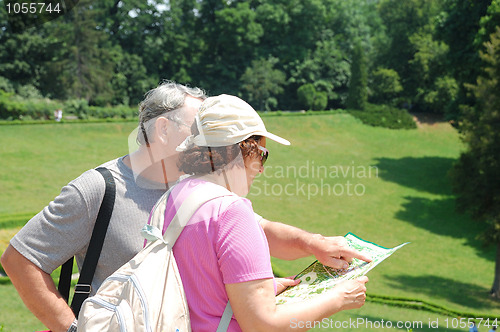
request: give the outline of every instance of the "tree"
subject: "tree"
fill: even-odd
[[[481,18],[479,22],[480,28],[475,38],[475,45],[481,46],[488,41],[488,37],[495,32],[496,27],[500,21],[500,0],[492,0],[486,11],[486,15]]]
[[[415,111],[421,111],[443,113],[445,108],[435,103],[436,95],[443,93],[437,91],[442,82],[443,76],[446,75],[445,66],[448,47],[444,42],[435,40],[432,34],[432,28],[428,27],[428,29],[424,29],[408,37],[414,52],[413,58],[409,60],[408,67],[410,74],[406,81],[406,89],[407,95],[411,96],[413,106]],[[453,101],[454,95],[450,95],[449,101]],[[447,80],[451,82],[453,78]]]
[[[381,104],[388,104],[392,105],[395,103],[396,99],[402,91],[403,89],[400,83],[400,78],[398,74],[395,70],[379,67],[371,75],[371,85],[370,83],[371,98],[370,98],[373,102]]]
[[[283,63],[288,63],[298,60],[303,60],[307,55],[309,50],[314,48],[315,41],[319,39],[321,32],[325,25],[325,13],[326,11],[325,0],[311,0],[307,1],[295,0],[269,0],[265,1],[254,1],[260,4],[254,8],[257,15],[256,19],[266,33],[261,38],[261,42],[259,49],[259,56],[267,57],[269,55],[280,58]]]
[[[414,57],[414,51],[409,37],[418,32],[425,26],[429,24],[431,20],[439,11],[439,6],[440,0],[408,0],[404,1],[396,0],[383,0],[379,2],[378,11],[385,25],[389,39],[387,45],[380,45],[378,57],[378,62],[385,67],[396,70],[402,79],[410,77],[408,62]],[[405,88],[405,82],[402,82]]]
[[[364,110],[366,106],[367,100],[367,74],[366,61],[365,57],[364,52],[360,43],[355,46],[352,57],[351,70],[351,76],[349,84],[349,90],[346,105],[347,108],[352,109]]]
[[[5,5],[0,5],[0,76],[7,78],[14,88],[28,84],[31,84],[40,90],[45,87],[41,81],[46,74],[45,64],[51,59],[53,47],[51,40],[42,34],[43,28],[26,27],[16,30],[12,23],[12,19],[16,19],[20,20],[20,25],[23,24],[22,19],[26,15],[16,15],[12,14],[8,15]]]
[[[497,27],[495,34],[491,34],[491,41],[485,44],[486,51],[479,54],[486,66],[483,73],[477,80],[476,85],[467,85],[477,100],[475,107],[465,107],[463,120],[460,124],[459,128],[463,135],[463,139],[467,146],[467,150],[461,156],[452,171],[454,190],[457,194],[457,204],[461,210],[470,212],[472,218],[484,222],[485,230],[482,237],[486,243],[496,245],[497,249],[495,273],[491,293],[494,298],[500,299],[500,95],[497,91],[500,91],[500,27]]]
[[[443,70],[446,66],[445,57],[447,47],[445,43],[435,38],[436,25],[440,22],[443,9],[443,0],[408,0],[404,1],[394,0],[383,0],[379,2],[378,10],[387,30],[388,41],[378,44],[377,65],[383,67],[395,70],[401,78],[401,84],[403,88],[402,95],[408,102],[424,111],[425,107],[424,97],[432,91],[435,77],[444,76]]]
[[[112,104],[137,105],[143,99],[144,93],[159,82],[148,77],[145,66],[142,64],[142,60],[138,55],[125,53],[118,44],[112,51],[115,68],[111,82],[114,93],[113,94]]]
[[[480,60],[478,53],[478,46],[475,42],[480,25],[481,18],[485,15],[492,0],[444,0],[444,14],[438,25],[436,36],[447,44],[449,49],[446,55],[446,61],[445,66],[447,74],[455,79],[458,85],[459,89],[455,105],[447,115],[449,119],[459,121],[461,117],[459,110],[459,105],[474,105],[473,95],[469,94],[465,87],[466,84],[472,84],[478,76],[481,67]]]
[[[206,46],[206,42],[200,34],[200,30],[197,27],[199,9],[202,2],[195,0],[172,0],[167,3],[169,3],[169,10],[165,10],[161,14],[160,34],[154,36],[151,40],[153,45],[157,45],[160,47],[154,47],[150,55],[153,57],[157,56],[153,53],[161,53],[160,57],[158,74],[161,79],[166,78],[180,82],[204,82],[205,76],[205,71],[196,68],[205,54],[209,53],[202,47]],[[203,84],[204,87],[211,87]]]
[[[256,54],[256,50],[258,47],[259,41],[264,32],[260,24],[256,22],[256,13],[250,8],[248,3],[239,3],[234,7],[221,9],[215,13],[215,36],[217,36],[214,44],[209,47],[208,52],[213,52],[215,62],[207,64],[207,68],[211,68],[204,80],[211,81],[211,90],[217,93],[227,93],[236,94],[240,89],[240,83],[239,78],[243,75],[245,68],[249,67]],[[272,67],[278,62],[272,62]],[[268,101],[263,101],[266,106]]]
[[[97,29],[96,17],[98,12],[94,9],[90,0],[79,1],[72,11],[64,16],[65,22],[59,22],[55,31],[59,38],[61,48],[52,66],[59,68],[60,73],[58,77],[65,88],[65,94],[57,97],[85,99],[90,103],[100,102],[107,103],[111,101],[113,93],[110,83],[113,73],[114,65],[107,39],[106,33]]]
[[[336,107],[345,104],[347,92],[347,86],[350,73],[350,66],[346,55],[340,48],[340,41],[335,38],[332,31],[326,30],[323,36],[324,40],[317,41],[315,50],[301,62],[297,61],[292,67],[289,82],[300,87],[309,83],[313,84],[316,91],[321,91],[325,93],[328,100],[332,101]],[[302,103],[302,107],[307,106]]]
[[[279,59],[272,57],[265,59],[261,59],[252,61],[251,67],[246,68],[245,73],[241,76],[242,88],[247,91],[248,97],[250,103],[257,106],[261,110],[269,110],[273,107],[277,107],[277,98],[274,96],[283,92],[283,86],[286,81],[285,73],[273,67],[279,62]]]
[[[450,113],[458,94],[459,87],[455,79],[449,76],[442,77],[438,77],[435,81],[431,89],[424,94],[423,98],[423,102],[428,110],[432,112],[441,113],[447,114]]]

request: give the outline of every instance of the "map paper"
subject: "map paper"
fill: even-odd
[[[300,284],[288,288],[276,297],[276,303],[281,304],[297,302],[309,299],[338,284],[346,280],[354,279],[364,275],[369,271],[396,251],[408,243],[407,242],[393,248],[385,248],[370,242],[364,240],[349,232],[345,237],[348,242],[350,247],[359,251],[372,259],[370,263],[354,258],[347,269],[335,269],[324,265],[316,261],[296,276],[295,279],[302,279]]]

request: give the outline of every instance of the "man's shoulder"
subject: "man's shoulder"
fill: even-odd
[[[104,179],[100,173],[94,168],[88,170],[83,173],[78,177],[70,182],[69,185],[75,186],[77,188],[81,191],[98,191],[104,193],[105,186]],[[95,168],[104,167],[111,171],[111,173],[115,178],[119,172],[119,162],[120,158],[116,158],[118,159],[111,160],[98,166]]]
[[[123,158],[124,157],[120,157],[106,162],[96,167],[96,168],[103,167],[112,170],[116,170],[116,171],[120,169],[120,164],[124,162],[122,160]]]

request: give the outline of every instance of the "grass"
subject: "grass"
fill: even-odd
[[[455,201],[450,189],[447,173],[463,148],[455,131],[448,124],[439,124],[415,130],[393,130],[364,126],[348,115],[318,116],[299,121],[286,117],[274,122],[270,118],[266,123],[271,130],[292,140],[292,146],[284,148],[270,142],[271,159],[269,163],[273,168],[267,170],[252,189],[251,197],[255,210],[270,219],[280,220],[314,232],[325,234],[344,234],[350,231],[365,239],[390,248],[408,240],[411,244],[400,250],[380,266],[369,273],[368,291],[377,294],[416,298],[459,311],[498,315],[500,304],[489,299],[486,295],[493,281],[494,261],[493,248],[483,248],[476,236],[481,230],[481,225],[455,212]],[[308,265],[311,258],[292,262],[273,260],[273,264],[289,275],[293,275]],[[348,183],[364,188],[364,195],[347,195]],[[332,170],[355,166],[355,172],[320,172],[326,168]],[[291,194],[272,195],[287,185]],[[327,192],[336,186],[344,189],[344,194]],[[319,170],[320,175],[312,173],[314,169]],[[281,171],[284,166],[290,171]]]
[[[268,145],[271,155],[264,174],[257,178],[249,196],[256,211],[269,219],[288,223],[310,231],[331,235],[341,235],[352,232],[365,239],[390,248],[406,241],[412,242],[369,273],[368,292],[372,294],[422,300],[453,311],[498,316],[500,304],[489,299],[487,294],[493,278],[494,258],[493,248],[483,248],[476,236],[481,230],[481,225],[456,212],[447,173],[463,148],[455,131],[447,124],[425,125],[417,130],[393,130],[366,126],[347,114],[327,114],[318,116],[265,117],[265,123],[269,130],[290,140],[293,146],[283,147],[269,140]],[[4,250],[10,238],[29,217],[37,212],[59,193],[61,187],[87,169],[127,152],[127,137],[134,127],[134,123],[113,123],[25,125],[0,126],[2,171],[0,175],[0,239],[0,253]],[[432,313],[368,302],[362,309],[341,313],[332,317],[339,321],[362,317],[372,320],[398,321],[419,320],[424,323],[423,331],[429,319],[441,321],[439,331],[452,331],[451,317]],[[37,322],[23,307],[10,284],[0,284],[0,324],[7,331],[42,329]],[[273,259],[273,264],[286,274],[293,275],[308,265],[312,257],[290,262]],[[444,325],[447,317],[450,326]]]
[[[0,221],[2,214],[29,213],[35,214],[60,192],[60,188],[79,175],[86,169],[91,168],[127,152],[127,137],[134,127],[136,123],[117,123],[24,125],[0,126],[2,141],[0,148],[0,154],[2,161],[2,171],[0,175],[0,182],[3,189],[0,193]]]
[[[0,302],[0,331],[5,332],[32,331],[37,331],[46,330],[43,324],[38,321],[35,316],[30,313],[23,303],[12,285],[8,284],[0,284],[0,298],[2,299]]]

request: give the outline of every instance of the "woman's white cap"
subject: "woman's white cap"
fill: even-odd
[[[194,145],[199,146],[203,146],[216,147],[234,145],[254,135],[263,136],[284,145],[290,145],[289,141],[267,131],[262,120],[256,111],[247,103],[238,97],[223,94],[218,96],[208,98],[204,101],[195,117],[195,122],[197,126],[199,134],[189,136],[175,149],[178,151],[184,151],[190,148]]]

